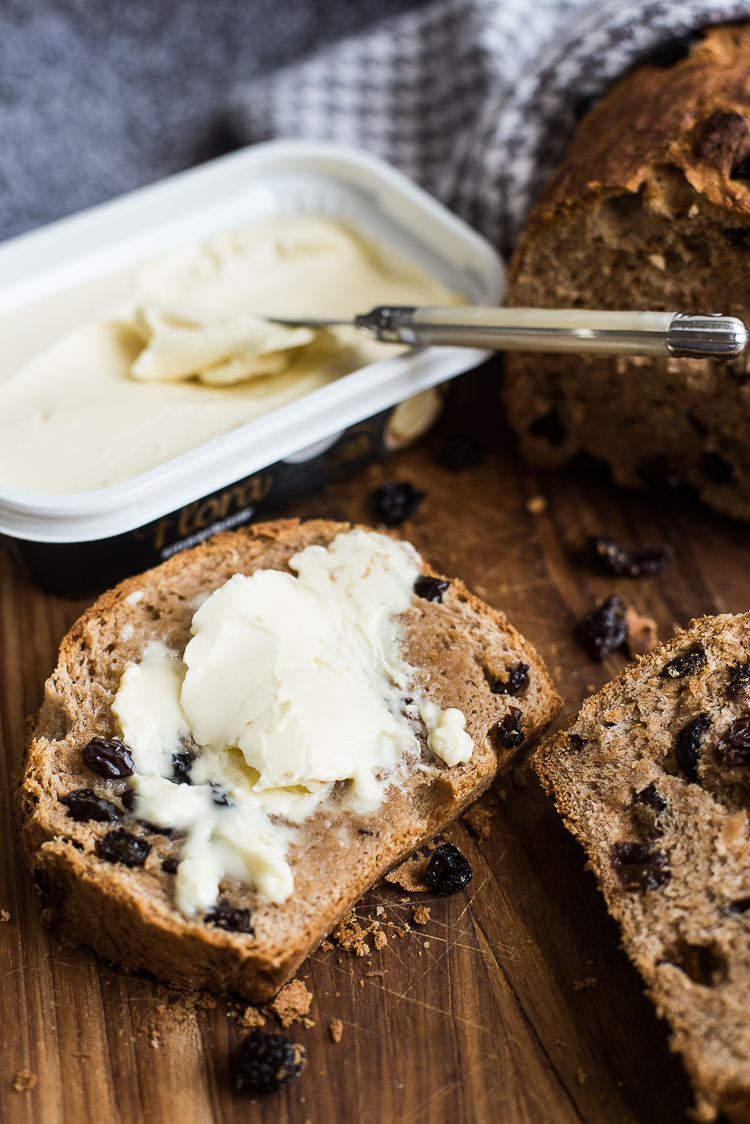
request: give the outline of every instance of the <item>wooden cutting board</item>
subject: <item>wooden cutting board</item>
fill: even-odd
[[[645,998],[582,856],[526,764],[496,783],[489,803],[490,835],[478,839],[460,822],[448,834],[473,864],[474,878],[467,890],[446,899],[384,885],[368,894],[355,911],[363,923],[378,918],[388,944],[361,958],[337,948],[314,953],[299,972],[313,996],[310,1027],[294,1026],[290,1032],[306,1047],[309,1063],[303,1078],[281,1093],[260,1100],[234,1092],[231,1064],[243,1002],[164,988],[145,974],[127,974],[84,948],[69,948],[40,927],[41,899],[18,861],[10,818],[11,793],[21,770],[25,716],[38,706],[62,636],[87,603],[57,599],[34,588],[0,549],[0,718],[1,729],[0,976],[0,1118],[4,1124],[162,1124],[305,1124],[453,1124],[457,1121],[544,1124],[686,1121],[691,1094],[680,1063],[666,1048],[666,1028]],[[424,504],[402,530],[438,570],[461,576],[474,591],[506,614],[543,654],[565,700],[562,718],[626,664],[623,655],[593,664],[573,640],[573,624],[610,591],[657,620],[663,639],[700,614],[747,610],[750,594],[748,530],[685,503],[661,504],[576,474],[536,475],[519,463],[496,400],[496,371],[490,366],[454,385],[448,421],[421,445],[299,504],[294,514],[368,521],[367,494],[384,479],[408,479],[427,492]],[[676,548],[676,562],[658,578],[602,578],[579,558],[586,534],[610,533],[629,545],[670,542]],[[440,465],[439,450],[448,430],[479,435],[488,451],[482,466],[454,475]],[[427,905],[431,918],[420,926],[413,917],[414,905]],[[547,500],[546,510],[534,515],[526,506],[537,495]],[[343,1023],[339,1044],[328,1033],[333,1019]]]

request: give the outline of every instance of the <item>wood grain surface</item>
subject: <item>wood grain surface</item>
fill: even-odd
[[[34,588],[0,549],[0,717],[2,744],[0,887],[0,1057],[0,1121],[7,1124],[129,1124],[142,1121],[187,1124],[330,1124],[446,1124],[461,1121],[513,1124],[686,1121],[692,1097],[679,1060],[668,1052],[666,1028],[647,1001],[577,844],[568,835],[526,764],[494,784],[489,838],[477,839],[459,822],[448,834],[472,862],[474,878],[467,890],[446,899],[383,885],[359,903],[357,917],[370,921],[380,905],[387,946],[362,958],[336,949],[314,953],[299,973],[313,993],[312,1026],[291,1031],[307,1049],[309,1066],[299,1082],[264,1100],[233,1091],[232,1062],[243,1004],[230,996],[186,995],[143,974],[127,974],[82,947],[67,947],[40,927],[41,899],[18,859],[10,815],[11,793],[21,771],[25,716],[38,706],[62,636],[88,602],[57,599]],[[663,639],[695,615],[748,609],[750,591],[748,531],[685,502],[662,504],[577,474],[536,475],[518,462],[496,398],[497,369],[490,366],[454,385],[446,421],[421,445],[297,505],[295,514],[368,520],[367,495],[383,479],[409,479],[427,492],[425,502],[403,531],[437,569],[460,576],[483,598],[502,609],[543,654],[566,701],[560,721],[626,663],[620,654],[596,665],[576,646],[574,623],[610,591],[657,620]],[[636,580],[600,577],[580,558],[582,541],[592,532],[606,532],[631,545],[672,542],[677,559],[662,576]],[[481,466],[455,475],[440,466],[439,449],[450,430],[480,436],[488,452]],[[534,515],[525,505],[535,495],[547,499],[546,510]],[[431,909],[426,925],[413,922],[415,904]],[[344,1024],[340,1043],[332,1041],[328,1027],[335,1018]]]

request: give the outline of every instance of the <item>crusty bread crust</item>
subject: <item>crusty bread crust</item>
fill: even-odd
[[[747,811],[750,793],[750,768],[727,766],[720,747],[730,725],[750,711],[750,681],[733,698],[731,669],[746,666],[750,649],[750,614],[700,619],[627,669],[586,702],[564,730],[542,744],[531,761],[569,827],[583,845],[609,908],[622,927],[625,948],[646,981],[648,993],[672,1028],[671,1046],[682,1055],[698,1096],[698,1120],[712,1121],[720,1110],[735,1124],[750,1122],[750,834]],[[618,862],[616,844],[637,843],[649,852],[645,889],[623,884],[639,872]],[[688,672],[674,678],[663,670],[673,659],[688,655],[692,662],[671,668]]]
[[[442,707],[455,706],[463,711],[476,746],[470,762],[450,769],[438,761],[432,774],[415,773],[402,787],[391,786],[381,811],[361,819],[328,807],[305,823],[301,842],[289,851],[296,891],[284,905],[262,903],[249,888],[229,879],[222,883],[222,898],[233,907],[251,910],[252,934],[232,932],[185,917],[173,905],[173,876],[162,869],[163,861],[176,853],[178,842],[144,825],[139,829],[153,846],[143,868],[130,868],[98,858],[94,845],[112,824],[72,821],[60,798],[85,786],[116,802],[126,783],[103,780],[84,766],[80,752],[93,736],[112,737],[119,733],[110,707],[126,664],[139,659],[147,642],[157,638],[179,652],[187,645],[195,603],[237,573],[249,574],[260,568],[288,569],[289,556],[313,543],[327,544],[350,524],[286,520],[222,534],[105,593],[75,624],[61,644],[58,666],[46,684],[44,703],[30,728],[27,762],[17,801],[17,820],[23,852],[45,897],[44,920],[70,939],[92,945],[97,951],[129,968],[145,968],[177,985],[234,990],[255,1001],[270,997],[370,885],[458,814],[488,786],[498,767],[506,769],[516,752],[499,747],[493,731],[512,703],[522,709],[527,742],[542,730],[560,703],[542,660],[502,615],[472,596],[459,581],[452,581],[440,604],[416,598],[406,616],[406,655],[428,697]],[[491,693],[493,679],[522,660],[531,666],[529,687],[518,699]]]
[[[750,24],[710,28],[684,59],[667,68],[650,61],[624,77],[582,121],[570,146],[534,208],[509,267],[509,303],[514,306],[655,310],[731,314],[750,321],[750,301],[746,282],[750,239],[750,182],[740,167],[750,154],[750,87],[747,82]],[[508,354],[505,402],[525,456],[540,467],[554,468],[580,456],[606,461],[619,484],[668,490],[686,484],[714,509],[750,521],[750,398],[747,393],[750,355],[731,360]]]

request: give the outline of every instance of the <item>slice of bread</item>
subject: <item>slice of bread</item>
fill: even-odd
[[[750,614],[703,618],[625,670],[585,704],[566,729],[541,745],[531,761],[568,825],[584,846],[612,914],[622,926],[625,949],[643,975],[658,1010],[671,1023],[673,1048],[681,1053],[697,1093],[699,1121],[710,1121],[722,1110],[732,1122],[750,1122],[750,834],[747,812],[750,792]]]
[[[126,781],[104,780],[84,765],[81,752],[93,737],[116,738],[120,732],[111,707],[125,666],[140,659],[148,642],[159,640],[180,654],[190,638],[191,619],[198,602],[237,573],[250,574],[261,568],[288,570],[290,556],[312,544],[327,545],[350,525],[287,520],[222,535],[108,591],[73,627],[62,643],[58,666],[47,683],[44,703],[31,725],[27,763],[16,806],[23,853],[45,898],[44,919],[67,938],[92,945],[98,952],[130,968],[142,967],[177,985],[235,990],[250,999],[263,1000],[275,992],[316,944],[378,878],[457,815],[488,786],[498,768],[506,769],[518,751],[503,744],[520,740],[497,728],[517,707],[525,744],[541,731],[560,703],[541,658],[502,615],[474,598],[459,581],[452,581],[439,602],[416,596],[406,615],[405,657],[415,669],[415,685],[441,708],[456,707],[464,713],[475,748],[469,762],[449,768],[423,748],[427,770],[410,772],[404,785],[388,787],[382,807],[367,816],[354,817],[326,804],[305,822],[288,855],[295,882],[294,892],[282,905],[263,902],[249,886],[227,878],[221,883],[222,909],[249,912],[249,932],[230,931],[207,918],[189,919],[174,906],[174,868],[181,841],[122,813]],[[96,846],[114,825],[151,844],[144,865],[130,866],[100,857]],[[120,822],[75,821],[64,798],[84,788],[115,806]],[[519,683],[504,681],[520,663],[528,666]]]
[[[567,153],[533,209],[509,267],[509,304],[517,306],[602,309],[633,309],[732,314],[750,321],[747,276],[750,250],[750,87],[747,82],[750,24],[710,28],[674,66],[659,56],[623,77],[581,123]],[[747,384],[750,357],[748,353],[729,360],[524,354],[506,355],[505,404],[525,456],[539,467],[556,468],[571,460],[590,465],[605,461],[618,484],[668,493],[686,485],[711,507],[739,519],[750,520],[750,401]]]

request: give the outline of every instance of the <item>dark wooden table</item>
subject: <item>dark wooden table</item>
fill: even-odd
[[[339,949],[315,952],[299,973],[314,995],[311,1028],[293,1028],[307,1050],[310,1065],[300,1080],[281,1094],[257,1101],[232,1091],[231,1054],[241,1034],[235,998],[186,996],[142,974],[127,974],[84,948],[67,947],[40,926],[41,900],[17,857],[8,805],[22,766],[25,716],[37,707],[65,631],[87,603],[50,597],[32,586],[4,551],[0,551],[0,714],[2,745],[0,992],[0,1119],[6,1124],[128,1124],[132,1122],[309,1124],[453,1124],[457,1121],[549,1124],[685,1121],[691,1094],[680,1063],[666,1048],[667,1031],[644,996],[583,857],[526,765],[496,783],[490,836],[479,841],[459,822],[449,833],[474,866],[469,890],[444,899],[384,886],[368,894],[356,911],[365,920],[383,907],[388,946],[360,959]],[[428,494],[404,532],[437,569],[460,576],[483,598],[502,609],[543,654],[565,699],[562,717],[625,665],[624,655],[593,664],[573,640],[573,624],[610,590],[658,621],[662,638],[700,614],[747,610],[750,593],[748,530],[684,502],[663,504],[578,474],[537,475],[519,463],[496,400],[496,373],[486,369],[454,386],[448,422],[419,446],[297,505],[296,514],[367,520],[367,493],[383,479],[410,479]],[[581,544],[591,532],[606,532],[631,545],[671,541],[677,560],[662,576],[637,580],[600,577],[579,559]],[[448,428],[481,436],[488,452],[482,466],[454,475],[439,465],[439,448]],[[422,927],[413,923],[412,904],[428,904],[432,918]],[[546,511],[533,515],[525,506],[534,495],[547,498]],[[341,1043],[332,1042],[328,1028],[334,1018],[344,1023]]]

